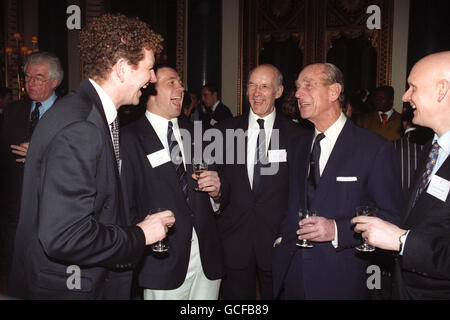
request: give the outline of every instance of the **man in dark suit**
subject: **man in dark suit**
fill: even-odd
[[[51,53],[45,52],[40,52],[29,55],[24,65],[25,81],[25,86],[27,97],[11,104],[6,108],[1,143],[2,152],[5,156],[4,178],[1,182],[4,191],[2,205],[4,211],[2,227],[3,231],[6,272],[8,278],[13,254],[14,238],[18,223],[20,210],[20,203],[24,170],[24,165],[30,140],[34,129],[39,120],[53,105],[57,98],[55,91],[63,79],[63,70],[59,59]]]
[[[124,128],[122,138],[123,171],[122,176],[131,213],[140,220],[150,209],[167,208],[174,212],[177,223],[168,235],[167,242],[169,247],[166,253],[155,252],[148,250],[139,272],[139,285],[144,288],[144,300],[166,300],[217,299],[223,271],[222,250],[211,201],[219,201],[221,189],[220,180],[216,171],[204,171],[198,180],[198,185],[203,191],[194,191],[197,183],[193,178],[192,156],[196,145],[201,146],[201,141],[193,141],[194,133],[194,124],[187,119],[177,118],[181,112],[184,90],[178,73],[170,67],[160,67],[156,72],[155,92],[150,95],[145,115],[136,122]]]
[[[450,51],[445,51],[427,56],[415,64],[410,73],[408,80],[409,88],[403,97],[403,101],[409,102],[414,111],[413,123],[434,130],[435,136],[426,146],[423,160],[421,161],[412,184],[410,194],[400,226],[372,217],[357,217],[351,222],[356,223],[355,231],[361,232],[363,237],[371,244],[377,247],[397,253],[394,297],[402,299],[450,299],[450,201],[448,195],[450,188],[450,160],[448,156],[450,149]]]
[[[217,86],[213,84],[207,84],[202,87],[201,94],[203,105],[201,109],[200,118],[205,128],[209,128],[216,125],[217,123],[229,118],[232,118],[233,116],[231,112],[227,106],[222,103],[219,99]]]
[[[162,38],[151,30],[143,22],[120,15],[105,15],[95,19],[80,35],[81,57],[87,79],[82,82],[79,89],[57,102],[38,123],[33,135],[25,164],[24,182],[19,223],[16,235],[13,262],[9,285],[9,294],[15,297],[30,299],[126,299],[130,298],[131,276],[130,268],[138,263],[147,245],[163,238],[168,229],[174,222],[173,214],[169,211],[147,217],[137,225],[131,225],[125,210],[119,181],[120,163],[117,109],[124,104],[138,104],[141,93],[140,89],[150,81],[155,81],[153,69],[154,53],[160,51]]]
[[[261,65],[250,72],[247,87],[247,94],[251,108],[248,114],[224,121],[217,126],[227,138],[224,152],[226,161],[221,170],[221,174],[230,186],[230,192],[227,199],[228,205],[223,207],[218,221],[225,252],[226,275],[222,287],[222,298],[227,299],[256,299],[256,281],[260,291],[259,296],[263,299],[272,299],[271,249],[281,220],[287,206],[288,186],[288,167],[287,156],[291,151],[288,147],[288,142],[303,133],[300,128],[275,110],[275,100],[281,96],[283,91],[283,77],[277,68],[271,65]],[[237,136],[228,136],[230,131]],[[247,137],[243,136],[246,131]],[[227,159],[231,155],[232,159]]]
[[[375,206],[379,209],[378,215],[392,221],[398,220],[402,200],[398,163],[393,144],[367,130],[357,127],[342,112],[340,105],[343,89],[343,75],[337,67],[331,64],[315,64],[305,67],[300,73],[296,82],[297,89],[296,96],[301,117],[312,122],[315,128],[307,137],[294,142],[288,154],[289,170],[289,204],[286,216],[282,223],[273,254],[274,293],[277,298],[288,299],[363,299],[368,297],[366,282],[367,278],[366,269],[369,263],[354,248],[362,242],[351,229],[350,219],[355,216],[357,207],[367,205]],[[317,216],[303,219],[299,222],[299,209],[316,211]],[[296,246],[297,240],[308,240],[313,244],[313,248],[304,248]]]

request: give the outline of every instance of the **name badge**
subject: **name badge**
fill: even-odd
[[[444,202],[446,201],[450,188],[450,181],[447,180],[436,175],[434,175],[431,180],[426,192]]]
[[[269,150],[268,153],[268,159],[269,163],[283,162],[287,162],[287,153],[285,149],[280,149],[282,150]]]
[[[162,149],[158,151],[151,154],[147,155],[147,157],[153,169],[161,165],[171,161],[170,157],[168,153],[165,149]]]
[[[357,181],[357,177],[336,177],[336,181],[341,182],[353,182]]]

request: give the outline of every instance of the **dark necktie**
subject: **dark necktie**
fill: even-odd
[[[120,142],[119,133],[119,121],[117,115],[115,119],[111,124],[111,132],[112,134],[114,151],[117,164],[117,166],[119,169],[120,171],[120,157],[119,140]]]
[[[417,200],[428,184],[431,173],[432,172],[437,160],[439,151],[439,144],[435,141],[430,151],[426,165],[425,170],[422,175],[421,179],[416,195],[413,205],[414,206]]]
[[[266,146],[266,139],[264,127],[264,119],[257,119],[260,128],[257,140],[255,156],[256,160],[254,167],[252,191],[255,193],[261,181],[261,169],[266,162],[265,160]]]
[[[30,139],[38,122],[39,120],[40,112],[39,108],[43,105],[39,102],[36,102],[35,107],[31,114],[29,132],[30,130]]]
[[[173,124],[170,120],[168,123],[168,129],[167,136],[170,154],[173,165],[174,165],[180,186],[181,187],[187,201],[189,202],[188,193],[188,185],[185,168],[183,163],[181,151],[178,143],[173,132]]]
[[[310,156],[310,169],[308,178],[307,189],[307,195],[308,209],[314,198],[315,192],[319,182],[320,178],[320,172],[319,161],[321,152],[320,141],[326,136],[321,132],[316,138]]]

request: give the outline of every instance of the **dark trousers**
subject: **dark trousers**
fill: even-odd
[[[254,254],[253,253],[248,266],[244,269],[234,269],[226,268],[226,275],[221,284],[221,298],[225,300],[256,300],[257,296],[257,288],[259,288],[258,298],[262,300],[273,300],[273,287],[272,272],[264,270],[258,267]]]

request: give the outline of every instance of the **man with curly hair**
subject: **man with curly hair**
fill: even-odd
[[[129,217],[126,213],[120,183],[120,160],[117,109],[124,104],[138,104],[141,93],[140,89],[156,79],[153,69],[155,53],[162,51],[162,37],[155,33],[143,22],[120,15],[107,14],[95,19],[80,35],[80,49],[86,77],[77,90],[57,102],[38,123],[33,135],[25,164],[25,171],[19,224],[16,236],[12,271],[9,286],[9,294],[15,297],[30,299],[129,299],[130,293],[132,268],[139,262],[146,246],[164,238],[168,229],[175,221],[172,212],[166,211],[149,216],[136,225],[132,225]]]

